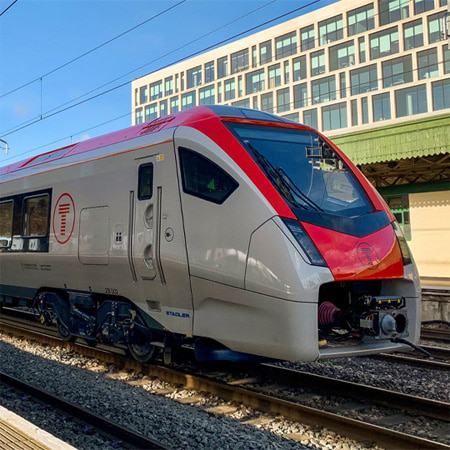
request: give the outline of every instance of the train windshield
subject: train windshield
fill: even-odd
[[[227,124],[285,199],[295,208],[317,212],[349,217],[373,212],[374,208],[353,174],[342,160],[326,142],[314,131],[233,123]]]

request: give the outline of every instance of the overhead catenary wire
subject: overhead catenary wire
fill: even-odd
[[[18,0],[14,0],[9,6],[0,13],[0,17],[4,14],[16,3],[17,3]]]
[[[113,37],[91,49],[72,59],[53,69],[46,73],[30,81],[7,92],[1,95],[0,94],[0,99],[11,94],[38,81],[42,81],[42,79],[77,61],[90,54],[138,28],[168,12],[186,2],[188,0],[182,0],[177,3],[156,14],[142,22],[119,34]],[[11,4],[7,9],[12,6]]]
[[[123,118],[132,114],[132,110],[122,115],[80,131],[75,132],[69,135],[51,142],[47,143],[21,153],[12,157],[3,160],[7,160],[19,157],[64,140],[81,134]],[[318,102],[312,103],[313,96],[305,98],[307,105],[299,108],[308,108],[306,107],[314,108],[330,101],[335,102],[330,106],[347,101],[347,94],[339,99],[326,100]],[[330,91],[329,94],[338,94],[339,92],[346,91],[346,92],[351,90],[351,86],[344,89],[335,89],[334,91]],[[407,73],[411,73],[420,69],[413,69],[410,71],[396,74],[396,76],[403,75]],[[378,91],[378,88],[375,90],[366,91],[357,95],[361,96],[372,91],[376,96],[375,91]],[[295,99],[287,104],[283,104],[283,106],[289,105],[290,107],[295,106]],[[383,76],[372,81],[378,82],[383,80]],[[437,61],[438,65],[446,63],[444,61]],[[426,68],[433,66],[432,65],[421,67]],[[269,112],[273,113],[273,111],[264,111]],[[272,109],[276,109],[274,105]],[[251,93],[246,95],[252,95]]]
[[[212,49],[224,44],[225,43],[247,34],[296,12],[323,1],[324,0],[312,0],[312,1],[302,6],[297,8],[245,30],[232,36],[210,45],[204,48],[176,60],[154,70],[150,73],[156,72],[165,68],[186,60]],[[127,80],[127,81],[95,95],[62,109],[49,114],[45,113],[34,120],[19,125],[15,128],[0,133],[3,136],[8,136],[48,118],[66,111],[87,102],[116,90],[128,84],[134,80]],[[146,66],[141,66],[138,70]]]

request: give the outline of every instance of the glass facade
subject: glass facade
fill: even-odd
[[[385,121],[438,111],[441,115],[449,106],[450,53],[447,42],[443,38],[443,18],[447,9],[447,0],[384,0],[347,2],[342,0],[342,10],[336,7],[321,10],[321,15],[308,15],[276,27],[279,32],[268,33],[271,29],[258,33],[258,42],[251,36],[149,75],[139,84],[132,85],[133,123],[140,123],[200,105],[221,104],[250,107],[278,114],[317,127],[321,131],[340,130]],[[311,22],[307,17],[321,17]]]

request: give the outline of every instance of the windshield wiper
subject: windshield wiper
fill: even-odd
[[[294,204],[296,207],[300,207],[307,210],[305,204],[317,211],[324,211],[304,194],[281,168],[277,168],[263,155],[247,140],[243,142],[249,147],[272,181],[281,191],[287,200]],[[294,195],[302,199],[304,205],[295,200]]]
[[[285,171],[280,167],[281,168],[275,168],[275,169],[280,176],[288,183],[292,191],[313,209],[319,212],[324,212],[324,210],[316,203],[300,190],[293,180],[289,177]]]

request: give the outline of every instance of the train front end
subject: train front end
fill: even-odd
[[[408,348],[407,343],[417,343],[419,338],[421,305],[419,278],[415,264],[399,225],[382,199],[369,182],[344,154],[322,135],[311,128],[284,121],[255,120],[247,119],[224,119],[224,123],[269,181],[273,191],[264,186],[264,195],[278,213],[270,227],[265,224],[253,234],[249,247],[245,288],[304,305],[304,312],[294,319],[300,328],[317,331],[316,338],[292,344],[304,348],[299,353],[293,352],[289,359],[308,359],[360,355]],[[290,242],[291,248],[287,253],[279,243],[282,237]],[[259,184],[256,168],[250,176]]]

